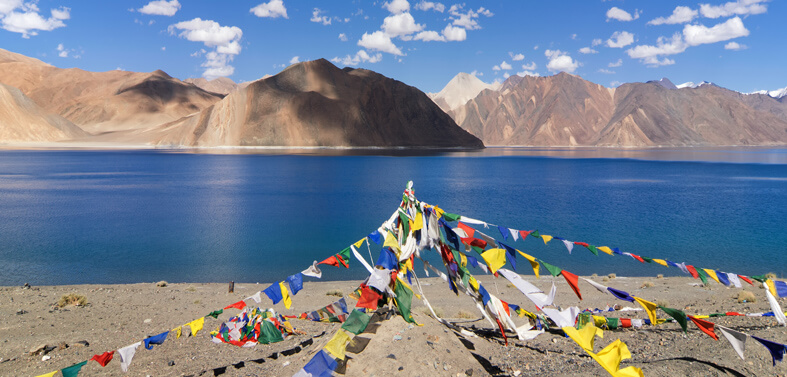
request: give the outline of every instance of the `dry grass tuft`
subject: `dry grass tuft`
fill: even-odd
[[[333,289],[335,290],[330,290],[326,292],[326,296],[330,296],[343,297],[344,295],[342,291],[341,290]]]
[[[459,310],[456,314],[456,318],[467,319],[472,319],[476,317],[471,313],[464,310]]]
[[[185,291],[192,292],[196,292],[196,288],[194,286],[190,286],[184,290],[187,290]]]
[[[641,289],[654,287],[656,285],[653,282],[649,281],[645,281],[640,287]]]
[[[610,278],[608,277],[604,277],[602,280],[602,282],[609,282],[610,280]]]
[[[757,300],[756,296],[752,292],[744,290],[739,292],[736,299],[737,299],[738,303],[753,303],[757,301]]]
[[[610,279],[614,279],[616,278],[616,274],[615,273],[611,273],[606,276]]]
[[[74,293],[71,293],[66,295],[61,296],[61,297],[57,303],[57,306],[61,308],[72,305],[75,306],[84,306],[88,304],[87,300],[85,296]]]
[[[770,279],[772,280],[777,279],[777,275],[775,273],[771,272],[768,273],[764,275],[766,279]]]
[[[436,315],[441,318],[445,317],[444,316],[444,312],[443,312],[442,308],[436,306],[432,306]],[[430,312],[429,308],[424,306],[423,308],[422,306],[420,312],[425,315],[431,317],[432,315],[431,310]]]
[[[663,279],[664,277],[664,275],[662,274],[658,274],[657,277],[657,279]]]
[[[664,299],[656,301],[656,303],[658,306],[669,307],[669,301],[667,300],[662,300]]]
[[[169,284],[167,282],[162,280],[163,281],[160,281],[156,283],[156,287],[165,287]]]

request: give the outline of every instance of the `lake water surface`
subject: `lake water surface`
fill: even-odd
[[[152,282],[165,279],[170,282],[269,282],[281,279],[341,250],[376,229],[397,208],[406,182],[413,179],[418,199],[453,212],[512,228],[530,230],[656,258],[744,274],[787,273],[787,149],[670,149],[644,150],[491,148],[481,152],[461,152],[360,150],[240,151],[246,154],[204,154],[173,151],[0,151],[0,285]],[[681,274],[677,269],[642,264],[627,257],[596,256],[577,246],[571,256],[557,239],[546,245],[536,238],[515,243],[515,247],[577,274],[664,275]],[[349,270],[324,267],[324,279],[361,279],[366,271],[355,261]],[[496,228],[484,232],[501,238]],[[520,259],[520,272],[527,265]]]

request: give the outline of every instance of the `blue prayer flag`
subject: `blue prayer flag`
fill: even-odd
[[[380,232],[377,230],[373,231],[375,232],[370,233],[367,237],[369,238],[377,244],[381,244],[382,240],[382,238]]]
[[[303,288],[303,277],[301,273],[297,273],[286,278],[286,280],[288,283],[292,294],[295,295]]]
[[[634,298],[630,296],[627,292],[608,287],[608,291],[613,294],[616,298],[627,301],[631,302],[635,302]]]
[[[777,361],[782,361],[785,353],[787,353],[787,346],[767,340],[753,336],[752,337],[766,347],[771,354],[773,361],[773,365],[775,366]]]
[[[274,283],[263,291],[273,302],[274,306],[276,304],[283,299],[281,289],[279,283]]]
[[[509,233],[508,235],[509,231],[508,228],[502,227],[503,226],[498,226],[498,228],[500,232],[503,236],[504,240],[508,241]]]
[[[380,255],[376,264],[377,265],[389,270],[398,270],[398,259],[391,249],[390,247],[385,247],[380,251]]]
[[[157,345],[161,344],[165,341],[169,331],[144,339],[144,345],[146,349],[151,350],[153,349],[152,345],[156,344]]]
[[[324,350],[320,350],[303,368],[303,371],[314,377],[331,377],[333,371],[337,368],[338,364],[334,358],[327,354]]]

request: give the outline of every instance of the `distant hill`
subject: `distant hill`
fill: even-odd
[[[449,112],[459,125],[480,138],[488,145],[571,146],[703,146],[726,145],[787,145],[787,103],[767,95],[746,95],[719,87],[710,83],[674,85],[667,79],[645,83],[624,84],[615,89],[609,89],[565,72],[550,77],[511,77],[496,91],[486,90],[460,107]]]
[[[33,142],[53,142],[88,136],[87,133],[69,121],[55,114],[52,114],[41,108],[18,89],[0,83],[0,143]]]
[[[155,144],[199,146],[295,146],[462,147],[479,148],[484,146],[480,140],[457,126],[455,122],[418,89],[368,70],[346,68],[341,70],[325,59],[293,64],[277,75],[256,81],[244,88],[234,91],[221,101],[197,114],[145,131]]]
[[[209,92],[171,77],[162,71],[143,73],[121,71],[91,72],[75,69],[60,69],[31,58],[0,49],[0,82],[17,88],[47,111],[60,115],[85,130],[97,134],[114,131],[143,128],[175,120],[203,109],[220,100],[222,95]]]
[[[192,84],[206,91],[219,94],[226,95],[232,92],[248,85],[248,83],[239,84],[235,83],[231,78],[221,77],[209,81],[204,78],[190,78],[183,81]]]
[[[467,73],[461,72],[451,79],[447,85],[439,93],[430,93],[428,96],[446,112],[453,110],[463,105],[469,100],[476,97],[482,91],[486,89],[496,90],[500,87],[500,83],[486,84],[475,76]]]

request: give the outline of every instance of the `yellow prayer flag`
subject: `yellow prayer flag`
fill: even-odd
[[[721,284],[721,283],[718,278],[715,271],[710,269],[703,269],[710,277],[718,283]]]
[[[692,316],[699,319],[703,319],[710,318],[710,316],[708,315],[694,315],[696,316]]]
[[[655,262],[663,266],[668,267],[668,263],[663,259],[651,259]]]
[[[479,285],[476,279],[472,276],[470,276],[468,281],[470,285],[474,290],[476,293],[479,289]]]
[[[532,267],[537,278],[539,278],[539,273],[540,265],[536,260],[535,258],[518,250],[517,251],[517,252],[529,261]]]
[[[464,253],[459,253],[461,261],[460,265],[463,267],[466,267],[467,265],[467,258]]]
[[[285,308],[290,309],[292,302],[289,292],[289,291],[284,281],[283,281],[279,283]]]
[[[779,297],[774,283],[771,279],[767,279],[766,282],[767,287],[768,285],[769,290],[774,297]]]
[[[599,247],[596,247],[596,249],[601,251],[610,255],[612,255],[615,253],[607,246],[603,246]]]
[[[607,321],[605,317],[601,316],[597,316],[593,315],[594,323],[595,326],[597,327],[601,327],[605,325],[606,325]]]
[[[489,250],[488,250],[481,254],[482,257],[489,267],[492,273],[496,273],[498,269],[502,268],[506,262],[506,250],[498,248],[494,248]]]
[[[636,376],[643,377],[644,375],[641,369],[631,366],[619,371],[620,362],[631,357],[631,355],[626,344],[619,339],[618,339],[596,354],[589,352],[590,355],[608,372],[613,376],[620,377],[634,377]]]
[[[603,331],[599,328],[592,325],[588,325],[579,330],[573,327],[562,327],[563,331],[581,347],[588,352],[593,352],[594,340],[596,335],[603,338]]]
[[[654,303],[650,302],[641,298],[633,296],[633,297],[643,308],[646,311],[651,322],[651,324],[655,325],[657,324],[656,309],[659,307]]]
[[[170,331],[177,333],[176,334],[176,339],[179,339],[182,334],[182,327],[186,325],[181,325],[183,326],[178,326],[178,327]]]
[[[204,317],[202,317],[198,319],[193,321],[188,324],[191,330],[191,332],[192,336],[196,336],[197,333],[203,328],[204,322]]]
[[[398,253],[396,254],[400,253],[400,248],[398,242],[398,241],[393,234],[390,231],[386,233],[385,241],[383,247],[391,247]]]
[[[51,372],[37,376],[38,377],[52,377],[60,370],[56,370],[56,371]]]
[[[350,341],[350,337],[344,330],[340,328],[335,334],[332,339],[328,342],[324,348],[328,352],[335,357],[344,360],[345,358],[345,353],[347,342]]]
[[[410,228],[414,231],[419,230],[423,228],[423,217],[421,211],[416,214],[415,220]]]
[[[545,244],[545,245],[554,238],[550,235],[541,235],[542,239]]]
[[[363,238],[360,240],[353,244],[356,248],[360,248],[362,244],[363,244],[366,239],[367,238]]]

